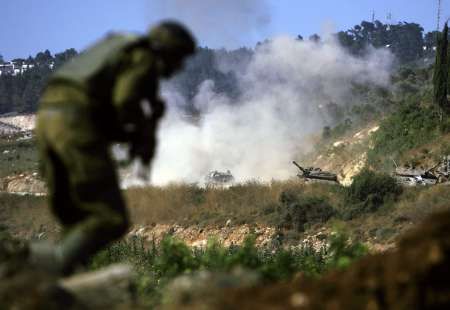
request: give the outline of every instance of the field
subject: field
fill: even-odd
[[[446,262],[446,246],[439,227],[445,224],[445,217],[434,219],[438,226],[423,221],[432,214],[450,211],[450,195],[448,185],[401,187],[391,175],[393,158],[400,165],[432,167],[449,151],[449,126],[437,117],[438,109],[430,104],[429,93],[398,99],[397,106],[386,109],[389,113],[381,114],[363,105],[359,110],[359,122],[343,122],[312,138],[315,146],[310,154],[299,154],[296,161],[337,173],[340,184],[306,182],[295,177],[287,180],[263,183],[251,181],[224,187],[201,187],[196,184],[174,183],[162,186],[133,187],[123,191],[133,225],[126,236],[92,258],[88,268],[93,271],[119,261],[131,264],[135,273],[134,284],[138,307],[148,308],[162,306],[169,308],[219,303],[223,307],[229,300],[223,300],[224,289],[229,292],[234,304],[242,304],[245,299],[239,298],[240,294],[257,294],[254,307],[264,299],[263,293],[284,296],[285,300],[274,298],[266,301],[285,306],[302,304],[304,297],[296,295],[295,288],[302,287],[311,296],[328,295],[321,287],[314,289],[315,283],[323,283],[326,287],[353,286],[363,283],[359,290],[370,301],[377,300],[371,289],[364,284],[374,281],[382,288],[404,274],[421,277],[421,270],[428,270],[433,262]],[[46,197],[32,194],[45,192],[39,185],[37,152],[34,138],[18,134],[0,137],[0,178],[3,191],[0,195],[0,226],[3,250],[8,252],[10,242],[24,244],[38,240],[57,241],[61,236],[61,228],[49,212]],[[393,266],[392,276],[381,277],[384,266]],[[397,266],[398,262],[405,260],[404,253],[418,261]],[[416,289],[414,281],[408,281],[412,290]],[[339,300],[353,300],[341,296]]]
[[[337,185],[319,184],[305,185],[296,180],[266,184],[248,183],[224,189],[207,189],[181,184],[164,187],[132,188],[124,192],[133,222],[133,228],[125,239],[113,245],[93,258],[90,268],[95,269],[117,262],[130,262],[137,272],[136,289],[142,306],[155,306],[170,301],[174,304],[182,304],[185,295],[201,298],[211,290],[218,289],[222,282],[230,283],[231,287],[246,289],[253,286],[294,280],[296,273],[315,278],[329,271],[345,268],[368,253],[379,253],[394,248],[399,236],[423,221],[430,213],[449,209],[450,194],[446,186],[408,188],[395,198],[390,197],[375,209],[370,208],[348,217],[349,203],[348,190]],[[2,228],[16,238],[28,240],[46,239],[57,240],[60,235],[58,225],[47,211],[46,197],[21,196],[4,193],[0,195],[0,223]],[[210,284],[206,289],[196,277],[205,277]],[[300,216],[295,212],[304,209]],[[188,287],[181,285],[188,280]],[[323,206],[331,207],[331,212]]]

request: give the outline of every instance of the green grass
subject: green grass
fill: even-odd
[[[137,274],[137,291],[141,300],[149,306],[157,306],[161,301],[165,288],[170,281],[181,275],[192,275],[197,271],[204,270],[215,272],[231,273],[235,268],[242,268],[254,272],[262,282],[271,282],[291,279],[294,275],[300,272],[308,276],[317,277],[327,271],[339,268],[347,268],[352,262],[367,254],[367,249],[362,243],[354,243],[344,234],[336,233],[331,236],[329,247],[315,249],[308,245],[290,249],[275,248],[256,248],[254,236],[248,236],[242,245],[226,248],[212,238],[204,249],[196,249],[190,248],[182,242],[167,236],[159,245],[152,244],[148,245],[138,238],[120,242],[114,244],[94,257],[91,263],[91,268],[96,269],[116,262],[128,262],[132,264]]]
[[[0,138],[0,178],[11,175],[30,171],[34,172],[38,170],[38,154],[35,139],[17,140],[21,135],[17,135],[15,136],[11,136],[11,138],[3,137]]]

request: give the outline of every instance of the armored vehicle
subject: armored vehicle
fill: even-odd
[[[232,185],[235,180],[233,176],[230,171],[230,170],[225,171],[227,172],[220,172],[216,170],[209,172],[208,174],[205,178],[205,182],[206,186],[214,186],[212,187],[219,186],[227,186]]]
[[[445,157],[444,155],[441,161],[434,170],[434,174],[436,175],[438,179],[438,183],[446,183],[450,181],[450,155],[446,155]]]
[[[420,169],[416,169],[405,167],[400,167],[395,169],[394,175],[393,175],[398,182],[404,185],[410,186],[423,185],[433,185],[438,182],[438,178],[427,170]]]
[[[334,173],[323,171],[319,168],[312,167],[304,168],[299,165],[296,161],[293,161],[293,164],[301,171],[297,175],[299,178],[307,180],[321,180],[330,182],[334,182],[338,183],[337,175]]]
[[[406,166],[404,167],[398,167],[394,160],[395,170],[393,173],[393,176],[400,184],[408,186],[425,185],[433,185],[438,183],[438,177],[434,171],[439,164],[429,169],[425,169]]]

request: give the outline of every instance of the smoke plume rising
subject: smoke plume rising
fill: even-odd
[[[164,184],[171,182],[202,182],[206,174],[212,170],[225,171],[229,168],[238,181],[253,179],[267,181],[292,177],[296,172],[289,163],[300,151],[309,149],[305,136],[322,128],[327,117],[320,107],[332,101],[339,105],[345,104],[351,96],[352,82],[365,82],[381,86],[388,86],[392,58],[388,51],[382,50],[374,50],[364,59],[353,57],[347,53],[331,38],[323,42],[299,41],[289,37],[278,37],[267,43],[258,47],[251,62],[243,72],[236,72],[240,87],[241,95],[237,102],[232,102],[224,95],[213,92],[213,81],[204,81],[193,100],[202,114],[199,124],[193,124],[183,119],[175,105],[170,105],[169,112],[160,129],[157,157],[153,165],[152,178],[153,183]],[[168,86],[162,93],[169,103],[183,99]]]

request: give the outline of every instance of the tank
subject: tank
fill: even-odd
[[[291,162],[301,171],[297,175],[299,178],[307,180],[319,180],[338,183],[337,175],[334,173],[326,171],[322,171],[320,168],[312,167],[305,168],[301,166],[295,161]]]
[[[397,182],[403,185],[409,186],[428,185],[433,185],[438,184],[439,178],[434,171],[439,164],[429,169],[420,169],[412,167],[398,167],[394,160],[395,169],[393,173],[393,177],[397,180]]]
[[[434,176],[435,174],[438,179],[438,183],[448,183],[450,180],[450,155],[445,155],[447,156],[443,156],[441,161],[433,170]]]
[[[233,176],[230,171],[230,170],[225,171],[227,172],[222,172],[215,170],[207,174],[205,178],[205,182],[206,186],[210,186],[214,187],[219,186],[228,186],[233,184],[235,180]]]

